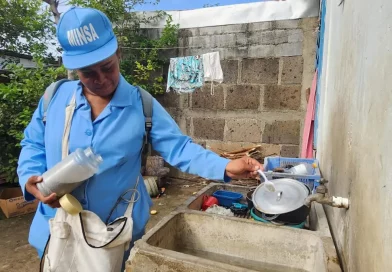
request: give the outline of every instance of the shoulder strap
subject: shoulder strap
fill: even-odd
[[[138,86],[137,87],[140,93],[142,102],[143,110],[145,118],[145,128],[147,136],[149,136],[149,134],[152,128],[152,124],[153,104],[153,98],[151,94],[142,88]]]
[[[136,86],[140,94],[142,102],[144,117],[145,115],[145,130],[144,143],[142,149],[142,167],[146,165],[147,158],[148,156],[151,152],[151,146],[149,143],[150,136],[150,132],[152,128],[153,105],[153,98],[151,94],[142,88],[138,86]]]
[[[61,80],[51,83],[46,89],[44,94],[43,105],[43,109],[44,111],[43,116],[43,120],[44,124],[46,123],[46,119],[47,111],[49,104],[51,100],[62,83],[69,81],[68,79],[61,79]]]

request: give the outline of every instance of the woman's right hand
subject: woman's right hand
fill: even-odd
[[[41,192],[39,191],[37,187],[37,183],[43,182],[43,178],[40,176],[33,176],[28,179],[28,180],[25,186],[26,191],[30,193],[32,195],[37,199],[53,208],[59,208],[60,206],[59,202],[55,193],[53,193],[47,197],[43,196]]]

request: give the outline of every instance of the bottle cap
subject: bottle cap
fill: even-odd
[[[64,196],[59,199],[60,204],[63,209],[68,213],[72,215],[76,215],[80,213],[83,209],[79,201],[73,196],[69,194],[65,194]]]

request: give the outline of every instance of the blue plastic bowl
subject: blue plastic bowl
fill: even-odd
[[[216,199],[217,197],[220,206],[223,206],[228,208],[232,206],[233,204],[234,203],[239,202],[243,197],[243,195],[239,193],[232,192],[230,191],[219,190],[215,192],[214,191],[213,195]]]

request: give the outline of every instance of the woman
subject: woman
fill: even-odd
[[[118,45],[109,20],[102,12],[93,9],[73,7],[62,15],[57,28],[57,37],[63,49],[63,63],[67,69],[76,70],[80,80],[67,82],[61,85],[48,106],[45,126],[43,122],[43,102],[42,98],[25,132],[18,167],[19,182],[24,191],[25,200],[39,199],[40,203],[30,229],[29,241],[37,250],[41,258],[49,235],[48,220],[54,216],[59,205],[55,194],[45,197],[37,190],[37,183],[42,181],[40,175],[62,160],[61,143],[64,129],[65,109],[75,94],[76,104],[69,136],[69,154],[77,148],[91,147],[104,159],[98,173],[72,192],[82,205],[83,209],[91,211],[98,215],[102,220],[106,220],[120,195],[133,187],[140,174],[141,160],[140,151],[143,141],[144,129],[144,118],[141,99],[136,88],[128,83],[120,73],[119,66]],[[187,136],[183,135],[175,122],[160,104],[154,98],[153,103],[153,125],[149,139],[153,147],[167,162],[183,171],[210,179],[228,181],[233,178],[254,176],[261,165],[255,160],[248,158],[230,161],[220,157],[196,144]],[[139,182],[138,189],[140,198],[133,207],[133,241],[142,237],[149,217],[149,210],[152,203],[143,182]],[[123,215],[128,204],[121,201],[111,216],[109,221]]]

